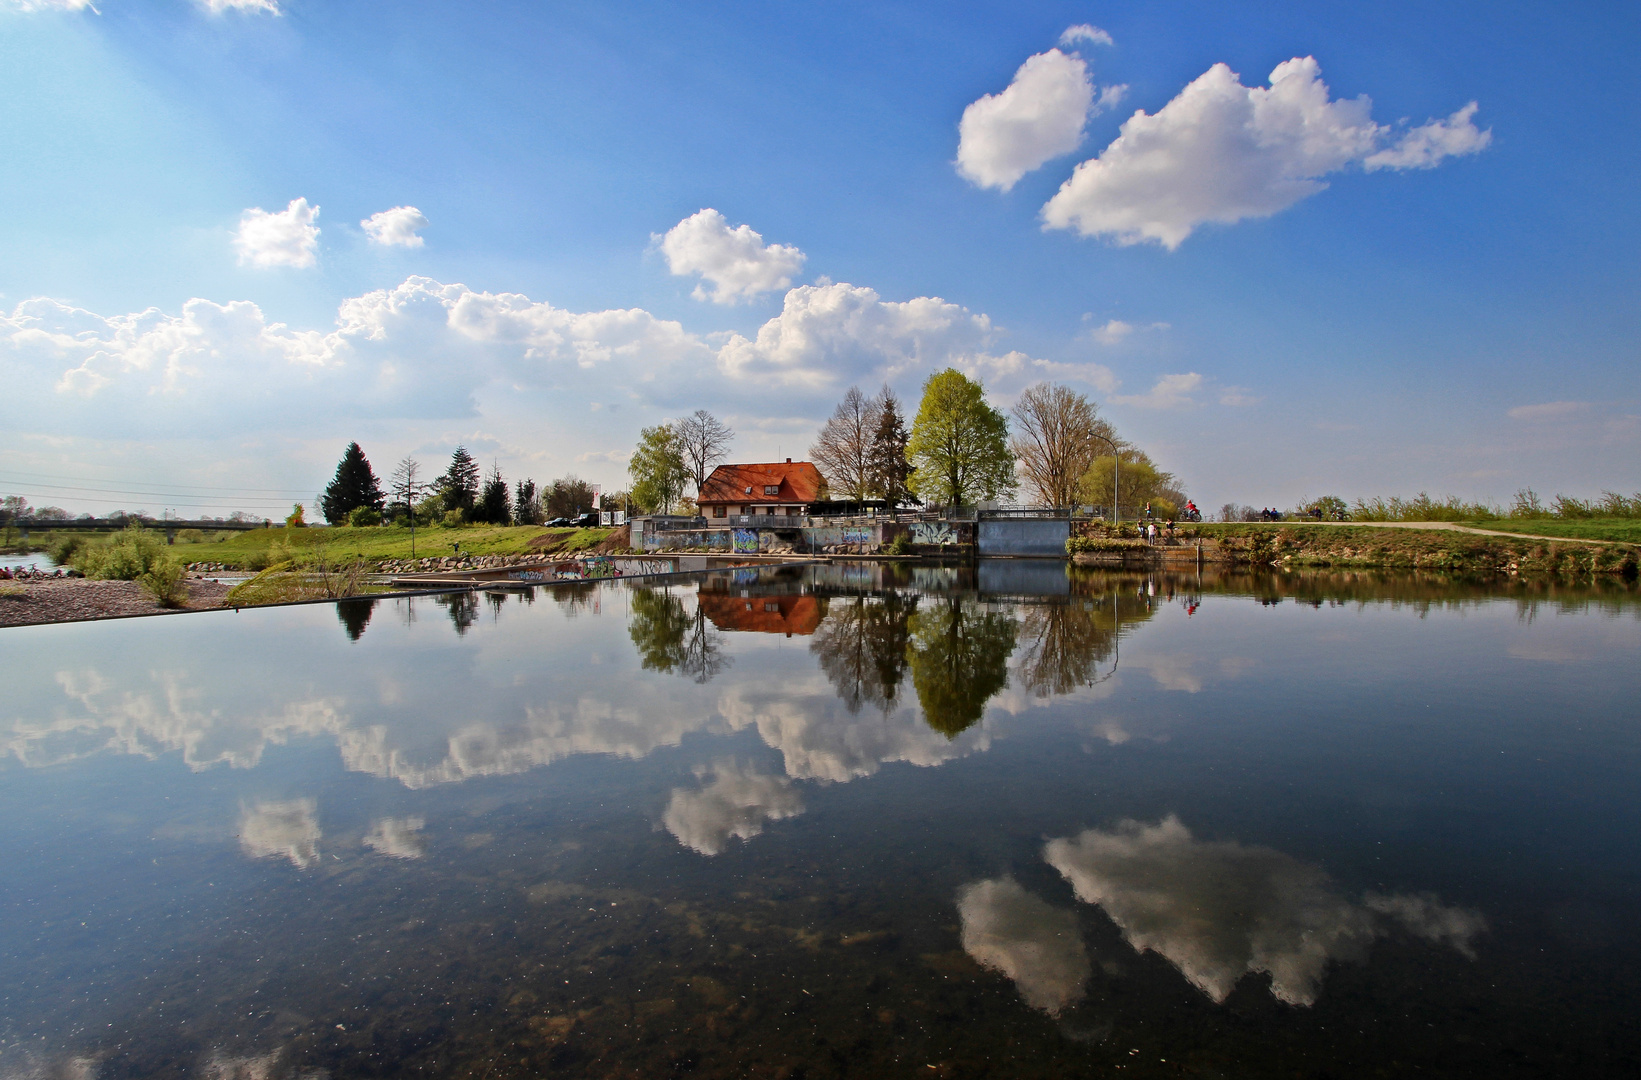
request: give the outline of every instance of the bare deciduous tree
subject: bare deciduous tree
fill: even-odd
[[[1039,503],[1052,507],[1068,507],[1078,502],[1080,482],[1095,459],[1109,452],[1105,438],[1117,442],[1112,426],[1097,416],[1096,406],[1085,397],[1065,386],[1038,382],[1024,391],[1011,411],[1016,424],[1010,442],[1024,478]]]
[[[872,490],[872,448],[883,404],[879,398],[869,398],[852,385],[821,430],[810,450],[811,458],[825,477],[832,496],[850,499],[865,499]]]
[[[672,427],[685,463],[698,495],[708,474],[727,458],[729,446],[734,437],[734,431],[706,410],[702,409],[675,422]]]

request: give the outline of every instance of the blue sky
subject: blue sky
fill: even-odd
[[[0,200],[1,489],[75,509],[232,509],[312,497],[355,437],[383,474],[406,453],[437,469],[458,440],[510,477],[576,474],[616,487],[639,427],[704,406],[737,429],[736,457],[801,456],[844,388],[889,381],[913,402],[923,377],[949,362],[980,376],[1000,405],[1040,377],[1080,389],[1204,503],[1289,504],[1305,494],[1445,494],[1504,501],[1520,486],[1583,495],[1641,487],[1641,394],[1637,386],[1637,15],[1633,5],[1037,4],[468,5],[277,0],[0,0]],[[363,221],[402,210],[374,240]]]

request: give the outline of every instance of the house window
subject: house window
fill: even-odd
[[[763,492],[765,496],[770,497],[778,496],[780,491],[779,484],[775,485],[764,485]]]
[[[720,504],[713,507],[713,516],[716,518],[722,518],[727,516],[727,506]]]
[[[788,516],[798,516],[800,513],[800,508],[796,506],[789,506],[786,511]]]

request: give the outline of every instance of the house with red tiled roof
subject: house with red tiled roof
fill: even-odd
[[[812,462],[787,460],[782,463],[729,464],[717,466],[707,478],[696,501],[700,514],[708,520],[753,517],[762,522],[779,523],[779,519],[803,517],[811,504],[828,498],[826,481]]]
[[[722,630],[783,634],[787,636],[813,634],[823,619],[819,599],[812,595],[785,595],[750,597],[703,591],[697,594],[697,604],[715,626]]]

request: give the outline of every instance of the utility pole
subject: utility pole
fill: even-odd
[[[1111,445],[1113,452],[1113,462],[1114,484],[1112,515],[1113,524],[1120,520],[1120,507],[1118,502],[1120,490],[1119,476],[1120,458],[1119,449],[1113,440],[1102,435],[1094,434],[1093,436]]]

